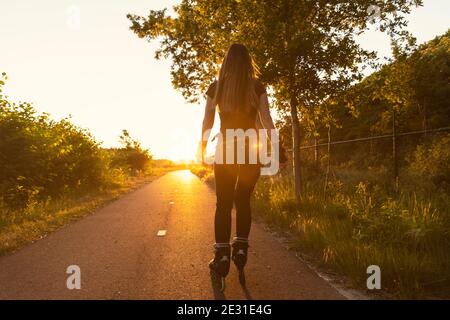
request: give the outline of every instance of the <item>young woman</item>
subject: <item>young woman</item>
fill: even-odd
[[[268,99],[265,88],[256,78],[257,69],[246,47],[241,44],[233,44],[228,50],[220,69],[218,80],[212,83],[206,93],[207,99],[202,129],[202,159],[204,159],[209,133],[214,121],[216,105],[220,116],[222,137],[226,138],[226,129],[257,129],[262,127],[269,130],[275,128],[269,110]],[[232,259],[240,272],[240,280],[244,282],[243,269],[247,261],[248,239],[251,226],[251,218],[250,199],[259,176],[261,167],[258,163],[250,162],[248,157],[250,146],[248,140],[244,145],[246,154],[244,163],[235,161],[231,164],[215,161],[214,168],[217,201],[215,216],[215,255],[209,265],[212,270],[223,279],[228,274],[230,265],[230,254]],[[236,210],[236,235],[233,240],[231,253],[230,241],[231,231],[231,214],[234,203]],[[230,140],[218,144],[218,148],[223,148],[223,159],[227,158],[226,153],[229,148]],[[279,152],[284,161],[284,152]],[[232,148],[237,151],[236,145],[233,144]]]

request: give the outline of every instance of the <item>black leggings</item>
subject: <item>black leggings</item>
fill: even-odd
[[[229,243],[231,234],[231,214],[234,202],[236,210],[236,237],[248,238],[251,226],[251,216],[250,199],[257,181],[260,175],[260,165],[250,164],[237,165],[235,164],[215,164],[214,168],[217,202],[215,216],[215,239],[216,243]]]

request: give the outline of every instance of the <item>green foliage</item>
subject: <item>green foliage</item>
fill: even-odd
[[[406,54],[398,54],[395,61],[384,66],[379,70],[322,105],[320,114],[312,113],[313,119],[312,123],[306,119],[301,121],[302,128],[305,138],[305,144],[313,144],[312,137],[317,136],[325,143],[327,134],[327,128],[330,123],[333,128],[332,133],[332,141],[343,140],[382,135],[388,135],[392,133],[392,115],[395,110],[397,132],[418,131],[444,127],[448,127],[450,120],[450,53],[450,32],[431,40]],[[352,160],[355,164],[367,166],[391,166],[392,143],[389,139],[343,145],[333,148],[333,164],[345,164]],[[415,135],[406,137],[398,137],[400,163],[406,166],[406,159],[413,153],[417,144],[424,143],[428,137],[424,135]]]
[[[11,103],[5,96],[0,96],[0,220],[10,210],[20,210],[32,207],[37,203],[46,203],[58,198],[83,195],[109,188],[123,181],[130,172],[144,171],[149,168],[152,159],[148,150],[144,150],[138,141],[132,139],[125,129],[121,138],[123,148],[112,151],[103,150],[87,130],[76,127],[67,118],[59,121],[52,120],[47,113],[39,114],[30,103]],[[0,94],[7,76],[3,75],[0,87]]]
[[[412,157],[411,157],[409,166],[411,172],[421,179],[429,180],[434,183],[434,185],[439,186],[445,190],[450,190],[450,134],[443,136],[434,138],[431,143],[422,144],[417,147]]]
[[[393,108],[397,114],[399,128],[405,130],[417,130],[445,126],[449,124],[450,104],[450,84],[448,80],[450,76],[450,32],[447,33],[421,46],[410,55],[398,57],[396,61],[383,67],[380,71],[373,74],[347,92],[343,97],[345,102],[357,119],[368,127],[372,126],[371,131],[376,134],[390,133],[391,127],[391,116],[383,117],[384,112],[390,112]],[[348,117],[339,119],[341,123],[348,127],[346,121]]]
[[[139,37],[151,40],[161,40],[156,57],[170,57],[173,63],[171,72],[174,86],[180,89],[186,98],[195,101],[211,81],[217,71],[217,65],[232,42],[240,42],[248,46],[261,69],[261,78],[278,93],[280,106],[293,95],[308,106],[324,98],[349,84],[353,80],[360,77],[358,64],[374,57],[373,53],[361,49],[356,41],[356,35],[369,27],[367,8],[374,3],[368,0],[350,1],[291,1],[287,0],[267,1],[224,1],[220,0],[197,1],[185,0],[173,8],[176,14],[172,16],[167,15],[166,10],[150,11],[148,18],[130,14],[131,28]],[[420,5],[421,1],[390,0],[377,3],[383,14],[380,21],[380,29],[401,37],[406,35],[401,29],[406,21],[399,13],[407,13],[412,5]]]
[[[97,188],[105,182],[107,169],[104,159],[104,155],[95,141],[87,131],[76,127],[66,119],[59,121],[51,120],[47,114],[37,114],[33,107],[27,103],[13,104],[3,98],[0,102],[0,158],[0,201],[11,207],[24,207],[31,201],[48,199],[72,192]]]

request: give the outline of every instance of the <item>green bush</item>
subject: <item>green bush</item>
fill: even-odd
[[[132,139],[130,135],[127,130],[123,130],[120,139],[123,147],[119,149],[109,149],[109,152],[111,160],[111,166],[115,168],[122,168],[127,170],[134,174],[138,172],[143,172],[150,168],[148,167],[152,161],[152,157],[148,150],[141,147],[140,143],[136,140]]]
[[[107,162],[104,154],[96,142],[87,131],[76,127],[66,119],[59,121],[51,120],[47,114],[38,114],[32,106],[26,103],[14,104],[2,99],[0,103],[0,154],[0,198],[8,207],[15,208],[26,207],[31,199],[42,200],[58,197],[64,194],[76,192],[81,190],[86,191],[99,187],[107,181]]]
[[[123,145],[120,149],[103,150],[88,131],[77,127],[67,119],[58,121],[52,120],[47,113],[39,114],[30,103],[13,103],[1,94],[7,76],[3,73],[0,82],[0,207],[4,215],[7,210],[20,210],[31,207],[37,203],[45,203],[58,198],[85,195],[95,191],[101,191],[123,181],[128,175],[145,171],[150,165],[152,158],[148,150],[143,149],[138,141],[132,139],[125,129],[120,138]]]

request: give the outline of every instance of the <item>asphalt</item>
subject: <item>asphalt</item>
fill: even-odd
[[[43,239],[25,247],[10,255],[0,258],[0,299],[344,299],[337,290],[310,269],[259,223],[253,224],[250,237],[249,261],[246,270],[246,287],[240,285],[237,272],[233,265],[226,281],[226,290],[222,293],[216,280],[211,276],[207,263],[212,258],[213,230],[213,220],[215,205],[215,192],[186,169],[169,173],[147,185],[103,207],[93,214],[62,228]],[[80,266],[81,273],[81,289],[68,290],[66,282],[68,277],[67,268],[72,265]],[[159,230],[167,230],[164,236],[157,236]]]

